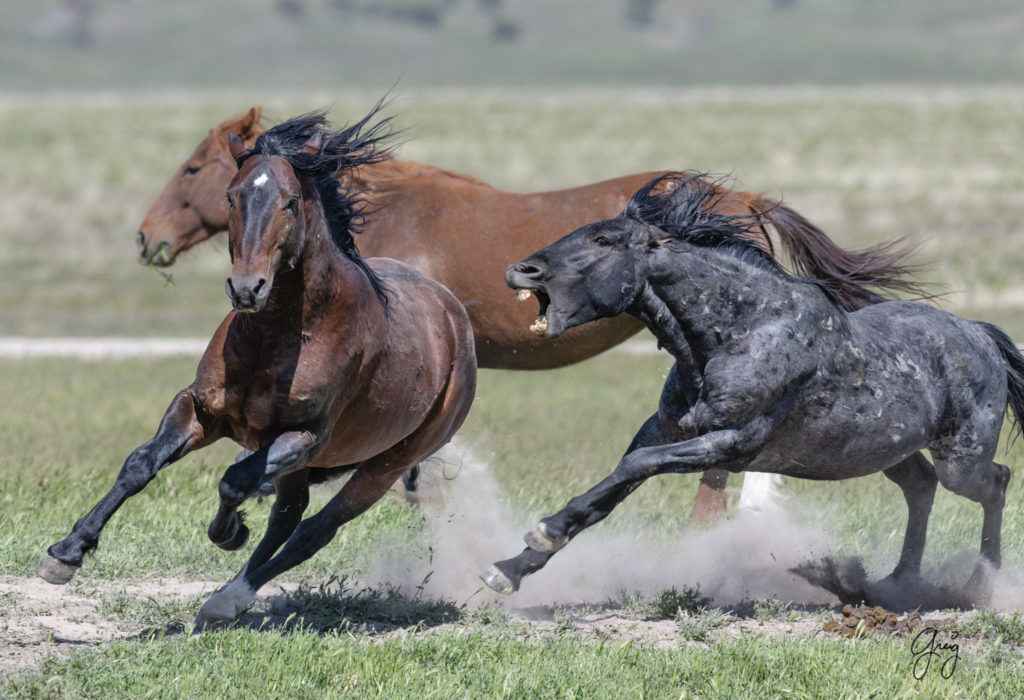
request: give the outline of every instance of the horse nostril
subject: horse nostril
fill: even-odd
[[[257,295],[266,283],[267,282],[266,278],[259,278],[253,289],[253,295]]]
[[[543,270],[538,266],[534,264],[526,262],[521,262],[514,265],[513,269],[517,272],[525,276],[533,278],[539,277],[543,274]]]
[[[143,230],[139,230],[137,234],[137,244],[140,249],[143,254],[146,249],[146,236]]]

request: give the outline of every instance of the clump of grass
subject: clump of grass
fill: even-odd
[[[676,627],[681,639],[685,641],[704,642],[710,641],[711,633],[715,630],[726,625],[733,619],[732,615],[717,608],[713,609],[704,608],[696,612],[681,611],[676,617]]]
[[[463,620],[472,624],[486,626],[504,626],[508,624],[511,618],[507,610],[499,605],[489,603],[487,604],[464,612],[462,618]]]
[[[1009,617],[1000,614],[996,611],[988,609],[980,609],[975,616],[960,622],[950,622],[940,627],[939,631],[949,635],[957,635],[963,638],[980,638],[997,643],[1006,642],[1024,646],[1024,621],[1021,611],[1016,611]]]
[[[663,589],[654,596],[651,603],[655,615],[664,618],[673,618],[686,614],[695,614],[707,609],[711,602],[709,597],[701,595],[699,587],[690,588],[686,587],[680,591],[674,587]]]
[[[411,598],[404,595],[398,588],[389,586],[382,590],[368,588],[356,589],[348,584],[346,577],[331,579],[314,587],[302,583],[297,590],[287,596],[284,607],[292,611],[291,619],[296,623],[321,631],[346,627],[354,623],[359,624],[381,623],[406,626],[415,625],[434,625],[457,620],[462,616],[462,609],[450,601],[425,599],[418,594]]]
[[[792,602],[776,600],[777,599],[761,599],[754,602],[753,607],[753,618],[759,620],[766,620],[783,619],[790,622],[796,621],[800,616],[800,611],[794,609]]]
[[[557,637],[565,638],[577,634],[577,628],[574,615],[571,610],[563,607],[555,608],[553,617],[554,619],[554,632]]]
[[[684,587],[681,591],[674,586],[660,590],[649,599],[634,591],[621,591],[617,600],[609,601],[608,606],[618,608],[627,616],[658,619],[672,619],[681,613],[696,613],[710,606],[711,598],[701,595],[699,587]]]
[[[202,598],[198,596],[160,600],[150,596],[141,598],[122,592],[111,596],[106,596],[101,599],[98,610],[101,615],[153,627],[184,626],[191,623],[197,613],[202,602]]]

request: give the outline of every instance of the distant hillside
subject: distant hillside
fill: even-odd
[[[185,87],[385,87],[399,80],[404,88],[449,85],[636,85],[840,83],[1024,83],[1024,4],[1017,0],[587,0],[42,0],[35,2],[0,0],[0,89]]]

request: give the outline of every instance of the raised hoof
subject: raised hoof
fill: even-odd
[[[236,529],[232,537],[222,540],[215,539],[212,529],[208,532],[211,541],[219,547],[227,551],[235,551],[245,546],[249,538],[249,529],[244,523],[240,523]]]
[[[551,537],[548,532],[545,524],[542,522],[537,525],[535,529],[529,532],[524,536],[524,540],[528,547],[532,550],[539,553],[554,553],[563,547],[568,543],[568,539],[556,539]]]
[[[510,594],[518,590],[518,586],[507,576],[497,568],[497,566],[492,565],[484,572],[480,576],[483,582],[492,590],[497,593],[504,595]]]
[[[37,574],[46,581],[52,584],[61,585],[68,583],[73,577],[80,567],[78,566],[70,565],[60,561],[48,553],[45,553],[37,568]]]

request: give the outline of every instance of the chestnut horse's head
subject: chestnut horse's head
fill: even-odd
[[[178,169],[145,216],[137,235],[140,264],[172,265],[180,253],[226,229],[228,224],[228,207],[223,194],[238,168],[229,150],[229,136],[235,134],[247,145],[251,145],[263,130],[260,126],[261,107],[253,107],[245,115],[230,118],[215,127]]]
[[[326,229],[334,243],[367,274],[379,295],[383,294],[379,281],[357,254],[353,237],[360,216],[361,199],[338,186],[340,173],[363,164],[374,163],[388,156],[386,151],[378,146],[387,136],[388,119],[366,126],[380,108],[380,103],[365,118],[341,131],[331,132],[325,129],[327,122],[323,112],[310,113],[280,124],[263,133],[250,150],[239,136],[229,137],[229,151],[238,169],[227,188],[229,249],[232,263],[232,274],[226,281],[226,290],[234,308],[242,312],[259,312],[267,305],[278,272],[295,268],[300,262],[306,249],[307,230],[316,225]]]

